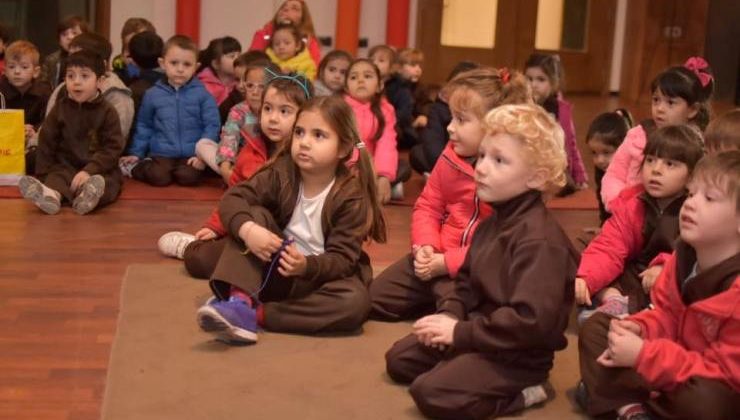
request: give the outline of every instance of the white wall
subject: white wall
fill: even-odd
[[[201,0],[201,9],[200,46],[204,48],[211,39],[228,35],[235,37],[241,42],[244,49],[248,48],[255,30],[260,28],[273,17],[275,12],[283,0]],[[116,55],[121,49],[120,31],[125,20],[131,17],[142,17],[151,21],[164,40],[175,34],[176,0],[111,0],[111,29],[110,38]],[[385,43],[387,4],[386,0],[363,0],[360,19],[360,38],[367,38],[369,46]],[[335,42],[336,8],[336,0],[306,0],[312,15],[317,36],[330,36]],[[409,45],[415,45],[416,0],[411,0],[409,35]],[[358,49],[358,55],[365,56],[367,49]],[[323,48],[323,53],[328,51],[333,48]]]
[[[175,30],[175,0],[111,0],[111,12],[110,39],[113,46],[114,56],[121,52],[121,46],[120,31],[125,21],[131,17],[140,17],[145,18],[152,22],[157,30],[158,34],[165,40],[174,34]]]

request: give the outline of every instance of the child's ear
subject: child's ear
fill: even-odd
[[[527,180],[526,185],[529,189],[533,190],[544,191],[548,180],[547,171],[543,168],[534,169]]]
[[[35,79],[39,77],[40,76],[41,68],[41,67],[37,65],[38,66],[34,66],[33,72],[32,79]]]
[[[691,120],[696,117],[700,109],[700,105],[698,102],[689,106],[689,110],[688,119]]]
[[[163,57],[160,57],[156,60],[158,60],[158,64],[160,68],[163,68],[165,62]]]

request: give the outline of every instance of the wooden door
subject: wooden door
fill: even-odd
[[[521,70],[528,56],[535,51],[535,38],[539,0],[499,0],[496,22],[496,38],[494,47],[489,49],[477,48],[449,47],[440,43],[444,0],[419,0],[419,9],[417,23],[417,45],[425,54],[425,81],[442,83],[456,63],[462,60],[471,60],[486,65],[500,67],[505,66]],[[585,42],[583,50],[538,50],[543,52],[560,54],[566,76],[565,91],[572,92],[603,93],[607,90],[613,40],[616,0],[585,0],[588,5],[585,27]],[[477,28],[469,28],[473,32]]]

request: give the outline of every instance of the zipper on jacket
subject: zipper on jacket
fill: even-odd
[[[473,214],[464,231],[462,236],[460,245],[464,247],[467,243],[469,234],[478,218],[480,210],[480,200],[476,194],[474,198],[474,203],[475,209]]]
[[[180,103],[179,92],[179,88],[175,88],[176,110],[177,138],[176,140],[179,147],[179,157],[182,157],[184,153],[183,154],[182,140],[181,142],[182,137],[181,128]]]

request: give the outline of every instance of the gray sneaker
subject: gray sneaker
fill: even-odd
[[[84,215],[90,212],[96,208],[105,190],[105,179],[100,175],[93,175],[80,187],[80,191],[73,201],[72,206],[76,213],[80,215]]]
[[[21,194],[25,199],[30,201],[45,213],[52,215],[56,214],[60,211],[61,203],[60,199],[51,194],[44,194],[45,189],[51,190],[46,187],[36,178],[29,176],[24,176],[20,178],[18,186]]]

